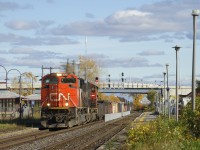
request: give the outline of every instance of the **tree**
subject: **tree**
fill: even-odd
[[[72,63],[69,63],[69,60],[66,64],[62,65],[63,70],[67,73],[73,73],[80,77],[84,79],[87,78],[88,81],[94,82],[96,77],[99,77],[100,73],[100,68],[95,61],[91,58],[87,58],[83,56],[79,56],[79,62],[77,69],[78,67],[78,72],[75,71],[75,67],[76,65],[74,60]]]
[[[150,90],[147,95],[147,99],[150,100],[151,104],[150,104],[152,108],[154,107],[155,97],[156,91],[152,90]]]
[[[113,102],[120,102],[120,99],[116,96],[113,94],[112,93],[109,97],[109,100]]]
[[[32,94],[32,90],[35,90],[33,89],[32,88],[32,81],[33,83],[37,81],[37,79],[35,75],[34,76],[32,72],[26,72],[22,74],[21,79],[21,88],[23,89],[27,89],[26,90],[22,90],[21,93],[21,94],[25,96],[28,95]],[[19,85],[20,87],[19,77],[14,77],[11,84],[12,86],[12,91],[16,93],[19,93]]]
[[[107,95],[103,93],[98,93],[98,99],[100,100],[104,100],[102,101],[107,100],[109,99]]]
[[[140,110],[143,109],[144,106],[143,105],[141,102],[141,101],[143,97],[144,96],[140,94],[136,96],[133,103],[134,107],[136,110]]]
[[[103,93],[98,93],[98,99],[100,100],[114,102],[120,102],[120,101],[119,97],[115,96],[114,94],[108,95],[107,95]]]
[[[200,80],[196,80],[197,88],[196,87],[196,92],[197,96],[200,96]]]

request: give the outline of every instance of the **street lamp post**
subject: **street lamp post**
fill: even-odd
[[[11,69],[7,72],[7,76],[9,72],[13,70],[14,72],[14,70],[18,72],[20,74],[19,83],[20,83],[19,88],[19,97],[20,107],[19,111],[20,115],[20,122],[21,124],[22,116],[22,110],[21,97],[21,87],[22,89],[21,85],[22,87],[21,82],[21,76],[22,76],[21,72],[17,69]]]
[[[176,54],[176,120],[178,123],[178,109],[179,111],[178,105],[179,101],[178,103],[179,99],[178,96],[179,98],[178,93],[178,81],[179,83],[178,79],[178,75],[179,77],[178,72],[178,52],[181,47],[180,47],[176,45],[176,46],[172,48],[175,48]]]
[[[6,82],[6,90],[7,88],[7,81],[8,79],[7,78],[8,72],[6,68],[4,66],[0,65],[2,67],[3,67],[6,73],[6,80],[5,78]]]
[[[196,54],[196,19],[200,12],[199,10],[194,10],[192,11],[193,21],[193,52],[192,67],[192,109],[194,112],[195,108],[195,104],[196,94],[196,90],[195,85],[196,85],[195,81],[196,83],[195,79],[196,81],[195,76],[195,70]]]
[[[170,120],[170,105],[169,92],[168,78],[169,74],[168,76],[168,70],[169,64],[166,64],[166,69],[167,83],[167,94],[168,108],[168,116]]]
[[[165,92],[166,88],[165,83],[166,81],[165,80],[166,72],[163,72],[164,78],[164,83],[163,96],[163,113],[165,116]]]

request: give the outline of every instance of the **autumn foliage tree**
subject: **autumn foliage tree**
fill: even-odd
[[[119,97],[115,96],[114,94],[108,95],[107,95],[103,93],[99,93],[98,96],[99,101],[100,100],[114,102],[120,102],[120,101]]]
[[[86,77],[88,81],[94,82],[96,77],[99,77],[100,73],[100,68],[96,62],[91,58],[87,58],[84,56],[79,56],[79,61],[78,59],[79,64],[78,65],[73,61],[72,62],[72,63],[67,62],[66,64],[62,65],[63,70],[68,73],[74,73],[78,76],[84,79],[86,78],[84,77]],[[76,64],[77,65],[78,67],[78,71],[76,73],[75,69]]]
[[[150,100],[151,104],[150,103],[151,108],[154,108],[154,104],[155,100],[156,91],[152,90],[150,90],[147,95],[148,100]]]
[[[141,101],[143,97],[144,96],[140,94],[136,96],[133,103],[134,107],[136,110],[140,110],[143,109],[144,106],[143,105],[141,102]]]
[[[21,86],[22,89],[26,88],[26,90],[22,90],[21,93],[21,94],[25,96],[28,95],[32,94],[32,90],[34,90],[32,86],[32,81],[33,83],[37,81],[37,77],[31,72],[26,72],[22,74],[21,79],[21,84],[22,88]],[[14,77],[11,82],[12,87],[11,91],[16,92],[14,93],[19,93],[19,89],[20,85],[19,77]]]

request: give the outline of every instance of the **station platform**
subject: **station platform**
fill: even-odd
[[[144,112],[132,122],[131,123],[131,124],[121,131],[111,139],[103,145],[96,150],[102,150],[106,149],[106,146],[111,145],[109,146],[113,148],[111,149],[120,149],[121,146],[123,150],[123,144],[125,144],[128,137],[128,130],[131,130],[129,129],[136,125],[141,125],[154,120],[159,116],[157,115],[153,112]]]

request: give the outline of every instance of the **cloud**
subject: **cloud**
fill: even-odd
[[[39,23],[42,27],[46,27],[51,25],[55,23],[55,21],[51,20],[40,20]]]
[[[12,43],[23,40],[26,38],[22,36],[21,36],[11,33],[3,34],[5,33],[0,33],[0,42],[5,42]]]
[[[8,51],[11,54],[16,55],[14,56],[19,55],[23,55],[23,57],[22,57],[18,56],[14,58],[18,58],[20,57],[20,59],[27,60],[37,60],[44,59],[42,60],[49,59],[63,59],[62,53],[59,53],[50,51],[46,51],[36,50],[32,48],[25,48],[27,47],[23,48],[17,47],[18,48],[13,48]]]
[[[0,65],[6,66],[7,65],[11,62],[10,61],[4,57],[0,57]],[[0,66],[0,68],[1,68],[1,67]]]
[[[12,33],[8,33],[6,34],[0,33],[0,42],[7,42],[12,44],[13,45],[30,45],[28,46],[35,45],[59,45],[74,44],[78,44],[79,42],[65,37],[59,36],[61,37],[49,37],[51,36],[45,37],[37,37],[33,38],[17,35]]]
[[[192,40],[193,38],[193,33],[192,32],[188,32],[186,35],[187,38]],[[196,39],[200,39],[200,32],[199,31],[195,31],[197,32],[196,35],[197,33],[196,38]]]
[[[61,36],[81,36],[85,35],[99,37],[109,37],[112,39],[117,39],[121,42],[143,41],[147,41],[158,40],[162,39],[166,42],[173,42],[174,39],[183,39],[187,38],[191,39],[191,33],[187,31],[191,28],[191,22],[187,21],[190,19],[191,21],[191,10],[196,6],[200,5],[200,1],[196,1],[192,3],[188,0],[184,0],[184,2],[167,0],[165,0],[149,4],[144,5],[139,8],[132,8],[121,10],[114,12],[103,19],[94,20],[90,21],[78,21],[56,26],[54,21],[50,20],[31,21],[23,20],[17,20],[4,23],[7,28],[14,30],[31,30],[35,31],[36,35],[42,35],[42,37],[33,38],[20,36],[12,37],[9,41],[15,40],[13,44],[18,45],[51,45],[72,44],[76,44],[77,41],[66,39]],[[0,4],[0,10],[29,8],[16,3],[8,2],[0,2],[1,6]],[[86,13],[86,17],[94,18],[94,14]],[[51,36],[47,38],[43,37],[49,35]],[[179,9],[176,8],[179,3]],[[48,1],[45,2],[53,2],[52,0]],[[0,42],[2,40],[0,37]]]
[[[0,4],[0,13],[2,11],[13,10],[11,11],[18,9],[27,9],[32,8],[32,6],[28,4],[24,5],[23,6],[18,4],[19,3],[11,2],[5,2],[1,1]]]
[[[16,54],[14,55],[19,54],[31,54],[39,52],[31,48],[13,48],[9,50],[8,53],[12,54]]]
[[[13,43],[15,45],[59,45],[74,44],[78,44],[78,42],[67,38],[65,37],[44,37],[28,38],[29,37],[25,38],[17,42]]]
[[[0,54],[7,54],[8,53],[7,50],[0,50]]]
[[[162,64],[157,63],[153,64],[150,63],[147,59],[140,57],[133,57],[135,58],[125,59],[121,58],[111,59],[109,58],[101,59],[103,63],[102,62],[102,67],[105,68],[111,68],[122,67],[126,68],[133,67],[162,67]]]
[[[30,68],[41,68],[42,65],[49,67],[49,66],[53,67],[57,67],[60,66],[59,61],[55,62],[57,61],[45,60],[37,60],[39,59],[31,60],[32,61],[25,59],[19,59],[19,60],[15,62],[14,61],[12,65],[17,66],[26,66]]]
[[[31,30],[35,29],[42,30],[55,23],[55,22],[51,20],[47,20],[33,21],[21,20],[18,20],[14,21],[6,22],[5,25],[7,27],[10,29],[15,30]]]
[[[55,66],[60,66],[64,61],[61,60],[67,60],[67,58],[74,59],[72,60],[78,61],[79,56],[75,55],[70,55],[66,56],[61,53],[53,52],[52,51],[36,50],[32,48],[26,47],[16,47],[7,51],[7,52],[11,57],[12,55],[12,60],[1,59],[0,63],[2,64],[6,64],[8,66],[13,66],[11,65],[18,66],[24,66],[32,68],[37,68],[41,67],[41,65],[50,66],[54,65]],[[162,67],[162,65],[158,63],[153,64],[149,62],[150,61],[142,57],[134,57],[126,59],[124,58],[118,58],[112,59],[108,56],[103,54],[88,54],[88,57],[94,59],[100,67],[105,68],[115,68],[120,67],[124,68],[137,67]]]
[[[183,39],[187,38],[187,34],[191,27],[191,22],[187,21],[191,19],[191,11],[195,6],[200,5],[200,1],[192,3],[188,0],[184,0],[184,2],[167,0],[156,2],[152,4],[147,4],[137,9],[133,8],[118,11],[100,20],[90,21],[74,22],[63,25],[46,30],[46,34],[51,34],[59,36],[60,35],[79,35],[102,36],[109,37],[113,39],[119,39],[120,42],[143,41],[159,40],[162,39],[167,42],[171,42],[175,39],[180,38],[178,39]],[[176,34],[181,32],[181,35]],[[179,9],[176,8],[178,4]]]
[[[96,20],[90,21],[78,21],[56,26],[55,28],[55,22],[51,20],[30,21],[24,20],[17,20],[4,23],[7,28],[14,30],[30,30],[35,31],[36,35],[41,35],[42,37],[32,38],[28,37],[18,36],[12,37],[9,41],[13,41],[15,45],[50,45],[73,44],[77,44],[77,41],[66,39],[61,36],[82,36],[84,35],[100,37],[109,37],[112,39],[117,39],[121,42],[143,41],[147,41],[158,40],[162,39],[166,42],[173,42],[174,39],[183,39],[187,38],[191,39],[191,33],[187,32],[191,25],[188,21],[189,18],[191,21],[191,12],[190,7],[194,7],[195,5],[190,3],[188,0],[184,0],[185,4],[181,4],[179,9],[175,9],[179,3],[175,1],[171,1],[167,0],[144,5],[138,9],[134,8],[131,8],[114,12],[103,19]],[[12,5],[8,3],[7,7],[11,8],[15,6],[17,8],[22,8],[16,3],[12,3]],[[86,17],[94,18],[94,14],[86,13]],[[199,4],[200,6],[200,2],[195,2],[196,5]],[[43,38],[49,34],[48,38]],[[0,42],[2,40],[0,37]]]
[[[85,13],[85,15],[86,17],[92,19],[96,17],[92,14],[90,13]]]
[[[115,24],[113,25],[119,24],[123,25],[124,24],[136,23],[136,20],[141,20],[146,18],[144,17],[152,16],[153,14],[149,12],[144,12],[136,10],[123,10],[121,11],[115,12],[115,13],[109,16],[105,19],[105,23],[106,22],[109,24]]]
[[[136,53],[141,56],[146,56],[159,55],[164,55],[165,54],[164,51],[148,50],[147,51],[143,51],[139,53]]]
[[[26,47],[20,48],[22,47],[15,47],[17,48],[13,48],[7,51],[6,50],[6,55],[8,55],[12,56],[12,60],[9,60],[2,57],[1,59],[0,57],[0,64],[7,66],[21,66],[33,68],[40,68],[42,64],[43,65],[49,66],[49,65],[53,67],[54,66],[60,66],[60,60],[66,60],[66,55],[65,57],[62,53],[52,52],[53,51],[36,50],[32,48]]]
[[[37,22],[33,21],[28,22],[26,21],[13,21],[5,23],[5,27],[6,26],[11,29],[16,30],[26,30],[35,29],[39,27],[39,24]]]

